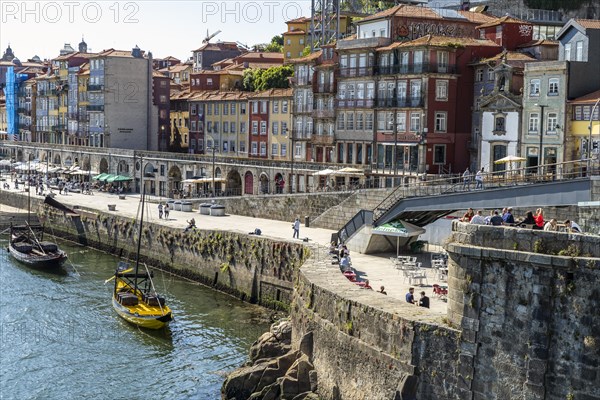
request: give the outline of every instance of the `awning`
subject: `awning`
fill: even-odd
[[[203,178],[191,179],[187,179],[180,182],[186,184],[206,183],[210,183],[213,182],[213,178],[207,177]],[[217,182],[225,182],[228,180],[224,178],[219,178],[215,177],[214,180],[215,184]]]
[[[104,173],[98,175],[93,177],[92,179],[95,180],[101,180],[107,176],[108,175],[110,174]]]
[[[313,176],[325,176],[332,175],[330,174],[337,172],[331,169],[325,169],[317,172],[313,173]]]
[[[109,174],[104,174],[106,175],[99,177],[101,178],[97,178],[98,181],[107,182],[109,178],[116,176],[117,175]]]
[[[131,181],[133,178],[127,176],[117,175],[113,175],[107,178],[106,177],[106,182],[120,182]]]
[[[408,237],[417,236],[422,234],[426,232],[426,230],[422,228],[406,222],[399,220],[386,223],[373,229],[371,233],[375,234],[388,236],[403,237]]]

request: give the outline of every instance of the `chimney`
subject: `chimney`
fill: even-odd
[[[132,52],[131,53],[134,58],[142,58],[142,56],[140,48],[136,45],[132,50]]]

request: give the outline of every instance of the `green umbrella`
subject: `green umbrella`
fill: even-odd
[[[108,182],[110,178],[114,177],[115,176],[117,175],[108,174],[104,174],[106,175],[98,179],[99,181]]]
[[[108,175],[107,173],[103,173],[93,177],[92,179],[95,180],[101,180]]]
[[[115,175],[110,177],[105,181],[110,182],[123,182],[132,180],[133,179],[127,176]]]

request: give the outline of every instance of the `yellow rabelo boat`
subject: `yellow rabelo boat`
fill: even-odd
[[[171,310],[165,303],[164,297],[159,296],[155,289],[152,280],[152,274],[146,268],[146,272],[140,274],[139,267],[142,228],[144,212],[145,190],[143,190],[141,206],[141,216],[139,226],[137,250],[134,273],[127,263],[120,261],[114,276],[114,287],[112,299],[112,303],[113,307],[119,315],[127,321],[140,327],[150,329],[159,329],[163,327],[173,319]]]

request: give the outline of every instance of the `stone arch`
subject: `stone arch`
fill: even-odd
[[[247,171],[244,176],[244,194],[248,194],[250,195],[254,194],[254,176],[252,172],[251,171]]]
[[[99,171],[99,173],[108,173],[109,167],[108,162],[105,157],[100,160]]]
[[[91,157],[88,156],[84,157],[81,163],[81,169],[85,171],[87,171],[91,170],[91,163],[90,158]]]
[[[237,170],[232,170],[228,172],[227,177],[226,188],[228,196],[229,195],[237,196],[242,194],[242,180],[240,175]]]
[[[276,173],[275,177],[274,178],[273,187],[275,188],[275,192],[278,193],[283,193],[284,191],[285,181],[283,175],[280,173]]]
[[[266,172],[262,172],[259,179],[260,183],[260,188],[259,193],[262,194],[268,194],[269,192],[270,186],[269,177],[267,173]]]
[[[169,169],[168,176],[168,192],[172,197],[174,194],[179,192],[179,186],[182,180],[182,174],[180,168],[177,166],[173,166]]]
[[[57,154],[54,156],[53,163],[54,164],[58,166],[62,165],[61,156],[58,154]]]
[[[152,163],[148,162],[149,163],[145,164],[143,172],[145,177],[153,177],[155,172],[157,168]]]
[[[123,160],[120,160],[117,166],[117,174],[124,175],[129,173],[129,166],[127,162]]]

